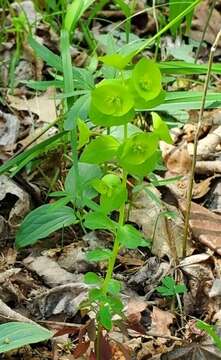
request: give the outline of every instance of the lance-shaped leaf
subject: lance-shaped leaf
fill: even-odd
[[[36,324],[17,322],[11,322],[0,325],[0,353],[8,352],[9,351],[30,344],[36,343],[47,340],[53,337],[53,332],[50,331]]]
[[[19,248],[34,244],[37,240],[42,239],[46,237],[55,231],[71,225],[76,223],[77,220],[73,209],[67,206],[59,206],[59,207],[54,204],[47,204],[39,207],[27,215],[22,223],[20,228],[17,233],[16,238],[16,246]]]

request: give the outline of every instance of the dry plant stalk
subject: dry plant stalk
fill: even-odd
[[[208,65],[208,69],[205,81],[202,102],[197,127],[194,139],[194,144],[192,164],[189,183],[188,189],[187,202],[187,206],[185,219],[184,230],[183,253],[183,257],[187,256],[186,255],[187,247],[187,243],[189,228],[189,223],[191,207],[192,194],[193,192],[194,176],[196,164],[197,156],[197,149],[199,136],[200,132],[203,122],[203,117],[206,99],[209,83],[212,67],[214,55],[218,45],[221,35],[221,29],[220,29],[212,46],[210,53]]]

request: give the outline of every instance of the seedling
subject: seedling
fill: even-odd
[[[161,294],[163,296],[169,297],[171,296],[175,296],[178,294],[182,294],[186,293],[187,289],[185,285],[186,284],[176,284],[175,280],[171,277],[169,276],[167,276],[162,279],[162,286],[160,286],[156,288],[157,292]]]

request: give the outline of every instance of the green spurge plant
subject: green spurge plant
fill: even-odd
[[[85,274],[85,282],[92,287],[89,292],[89,302],[95,310],[99,330],[97,340],[99,344],[99,338],[102,327],[110,331],[113,325],[116,314],[122,318],[123,304],[120,297],[121,283],[113,278],[113,272],[118,253],[122,248],[133,249],[140,247],[148,247],[150,244],[137,229],[125,222],[126,205],[128,200],[127,179],[129,174],[139,183],[142,179],[155,170],[160,160],[159,141],[163,140],[169,143],[172,142],[167,126],[157,113],[152,113],[152,129],[149,133],[142,131],[134,126],[131,133],[131,123],[134,119],[136,111],[142,102],[146,108],[150,107],[153,101],[159,101],[159,95],[163,93],[161,82],[161,73],[156,63],[145,58],[141,58],[135,66],[129,66],[125,62],[123,70],[121,59],[108,57],[108,65],[113,66],[119,70],[117,78],[101,80],[91,92],[91,99],[89,112],[91,121],[103,129],[100,135],[93,139],[85,146],[80,158],[81,163],[96,164],[107,171],[102,178],[92,178],[91,185],[99,195],[99,204],[92,202],[91,210],[84,215],[84,226],[92,230],[105,229],[113,234],[114,241],[113,250],[99,248],[89,252],[87,256],[88,260],[93,262],[107,260],[107,273],[103,278],[92,272]],[[113,211],[118,212],[118,221],[114,221],[111,216]],[[114,136],[115,133],[120,133],[123,127],[123,136]],[[96,354],[99,360],[99,345]],[[102,61],[106,62],[106,57],[102,57]]]

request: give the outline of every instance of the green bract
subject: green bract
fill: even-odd
[[[98,58],[105,64],[111,66],[120,70],[123,70],[128,64],[131,60],[133,56],[133,54],[126,55],[116,54],[111,54],[113,55],[108,55],[100,57]]]
[[[121,116],[108,115],[104,114],[97,109],[94,105],[92,101],[89,112],[89,115],[91,120],[95,125],[102,126],[110,127],[113,126],[118,126],[126,124],[131,121],[134,117],[135,115],[135,113],[134,109],[128,110],[130,111]]]
[[[140,133],[133,135],[129,138],[123,142],[123,144],[119,147],[117,155],[118,160],[122,166],[127,165],[139,165],[143,163],[155,153],[157,149],[158,143],[158,137],[153,133]]]
[[[156,63],[151,60],[148,60],[144,58],[142,58],[135,66],[132,72],[132,82],[135,89],[138,95],[142,98],[147,101],[151,100],[157,97],[160,93],[162,89],[161,84],[161,74],[159,69]]]
[[[153,121],[153,125],[154,133],[158,135],[160,139],[170,144],[172,144],[173,141],[170,135],[167,125],[161,118],[157,113],[153,112],[151,113]]]
[[[92,105],[96,107],[98,111],[104,114],[109,115],[118,116],[122,116],[128,113],[130,109],[132,109],[134,102],[133,98],[128,88],[124,85],[122,81],[113,79],[114,80],[104,80],[98,84],[92,92]]]
[[[139,165],[126,163],[121,163],[119,160],[119,163],[129,174],[138,176],[142,177],[147,175],[155,170],[158,163],[161,157],[161,155],[160,151],[156,151],[153,155],[146,160],[146,161]]]
[[[100,199],[100,210],[105,213],[110,213],[111,211],[119,209],[122,204],[127,200],[127,192],[126,188],[122,184],[120,179],[117,175],[113,174],[106,174],[101,180],[97,178],[92,181],[92,185],[95,189],[97,192],[101,194]]]

